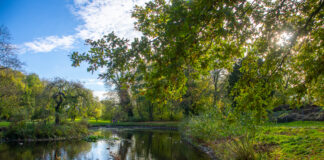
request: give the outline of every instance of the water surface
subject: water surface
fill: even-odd
[[[180,134],[176,131],[160,130],[138,129],[115,129],[101,128],[94,131],[94,134],[102,135],[106,137],[107,139],[95,142],[75,141],[44,142],[18,144],[16,143],[0,144],[0,160],[19,160],[24,159],[29,160],[44,160],[66,159],[85,160],[107,160],[112,159],[117,156],[120,160],[205,160],[209,159],[207,155],[197,150],[187,143],[182,141]]]

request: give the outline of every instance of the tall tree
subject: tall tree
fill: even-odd
[[[105,73],[99,74],[99,78],[104,79],[108,83],[113,84],[118,93],[119,102],[125,112],[127,112],[129,118],[133,118],[133,107],[131,103],[131,98],[129,92],[129,83],[132,77],[133,62],[134,55],[129,51],[128,44],[128,40],[119,38],[113,33],[112,33],[105,36],[101,39],[96,41],[90,40],[86,40],[87,44],[91,46],[91,49],[86,53],[81,53],[75,52],[70,56],[73,61],[73,66],[79,66],[81,62],[85,61],[89,64],[88,71],[94,72],[100,68],[105,69]]]
[[[24,84],[25,75],[18,71],[17,71],[10,69],[3,69],[5,70],[0,70],[0,117],[1,117],[8,120],[14,118],[14,120],[20,120],[24,118],[23,105],[23,98],[25,91],[25,82]]]
[[[273,1],[269,0],[255,1],[211,1],[207,0],[193,1],[176,0],[168,2],[161,0],[155,0],[142,7],[137,6],[133,14],[137,19],[136,28],[156,44],[153,48],[155,57],[151,61],[152,71],[146,75],[148,85],[154,95],[167,98],[180,98],[182,94],[186,93],[186,82],[188,78],[184,72],[189,68],[195,70],[194,74],[201,75],[214,68],[216,62],[218,68],[230,68],[237,58],[245,57],[240,70],[242,75],[235,88],[235,100],[238,104],[236,108],[238,112],[252,111],[259,120],[266,116],[266,110],[272,107],[274,91],[283,88],[282,82],[283,76],[291,69],[295,70],[295,79],[288,84],[295,89],[292,96],[298,101],[307,100],[318,104],[322,103],[323,92],[315,88],[321,88],[323,84],[323,65],[318,65],[323,63],[323,51],[321,36],[323,32],[322,10],[324,5],[322,0],[309,0],[305,1],[283,0]]]
[[[70,82],[63,79],[57,78],[53,81],[49,82],[49,83],[46,87],[45,92],[49,92],[49,102],[53,102],[55,113],[55,124],[60,124],[60,118],[62,114],[61,112],[63,108],[69,107],[70,109],[74,107],[80,107],[80,109],[83,105],[84,101],[87,101],[89,97],[87,97],[87,92],[82,85],[82,84],[74,82]],[[76,112],[77,114],[77,110],[73,110]]]

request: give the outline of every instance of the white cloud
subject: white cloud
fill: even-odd
[[[135,37],[141,36],[141,33],[134,29],[134,24],[135,20],[131,16],[131,12],[136,4],[142,6],[150,0],[81,0],[74,0],[74,5],[72,11],[75,16],[80,19],[83,23],[75,28],[76,32],[74,35],[62,36],[63,37],[55,36],[50,36],[36,39],[35,41],[29,42],[24,43],[20,49],[22,53],[29,51],[38,52],[49,52],[55,49],[69,49],[73,47],[73,44],[77,39],[83,41],[86,39],[91,39],[95,40],[100,38],[104,35],[114,31],[118,36],[126,38],[131,40]]]
[[[93,91],[93,94],[94,96],[99,98],[99,100],[102,100],[107,99],[115,101],[117,104],[119,100],[118,101],[118,97],[117,92],[113,92],[109,91],[111,92],[107,91],[109,92],[105,91]]]
[[[104,82],[100,80],[96,79],[83,79],[82,82],[87,86],[91,85],[95,85],[104,86]]]
[[[27,51],[40,52],[49,52],[56,48],[67,49],[71,48],[75,40],[76,39],[72,36],[70,35],[68,36],[64,36],[60,37],[56,36],[51,36],[44,38],[39,38],[34,41],[24,43],[24,46],[22,50],[25,52]]]
[[[100,72],[101,74],[106,72],[106,69],[104,68],[99,68],[98,70],[99,74]]]
[[[106,98],[106,91],[93,91],[93,94],[94,96],[99,98],[99,100],[102,100]]]
[[[81,25],[76,28],[77,32],[78,30],[77,36],[82,39],[98,39],[102,37],[102,35],[109,33],[113,31],[119,36],[124,37],[129,39],[133,39],[134,37],[138,37],[142,34],[134,29],[134,25],[135,19],[131,18],[131,12],[135,5],[143,5],[149,0],[95,0],[91,1],[79,0],[74,0],[75,5],[73,13],[85,23]]]
[[[74,4],[77,5],[82,5],[90,1],[86,0],[74,0]]]

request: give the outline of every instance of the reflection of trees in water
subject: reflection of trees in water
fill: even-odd
[[[122,160],[126,159],[127,151],[131,151],[127,155],[132,159],[137,159],[145,157],[145,159],[166,159],[175,160],[179,159],[183,160],[190,159],[203,159],[200,154],[197,154],[190,145],[185,144],[181,143],[181,138],[179,133],[170,131],[144,131],[136,130],[134,131],[128,131],[126,134],[125,132],[117,133],[118,136],[124,139],[132,139],[133,144],[132,146],[130,142],[126,141],[120,144],[118,152]]]
[[[31,143],[27,143],[21,146],[20,145],[16,143],[6,144],[0,144],[0,152],[1,150],[0,158],[1,160],[10,159],[16,160],[27,159],[32,159],[30,160],[39,159],[71,159],[76,158],[79,154],[89,152],[91,149],[91,144],[83,141],[67,141],[63,142],[53,142]]]
[[[189,145],[181,143],[181,138],[178,132],[168,131],[162,131],[156,130],[152,131],[148,130],[120,130],[114,131],[108,130],[103,130],[102,132],[98,133],[106,137],[117,136],[121,139],[120,143],[115,143],[116,147],[111,147],[117,149],[116,154],[118,154],[121,160],[130,159],[154,159],[163,160],[167,159],[174,160],[205,159],[206,157],[197,152]],[[54,159],[58,158],[65,159],[77,159],[82,158],[91,151],[93,143],[89,143],[84,141],[64,141],[58,142],[28,143],[21,146],[17,144],[0,144],[0,160],[12,159],[14,160],[27,159]]]
[[[144,157],[148,159],[176,159],[177,155],[173,150],[177,151],[180,147],[177,142],[181,140],[179,134],[173,133],[169,133],[161,131],[155,131],[151,132],[143,131],[132,131],[127,133],[123,132],[117,133],[118,136],[124,139],[126,139],[130,140],[133,135],[133,145],[128,141],[124,141],[120,144],[118,153],[120,154],[122,160],[126,158],[127,151],[130,150],[131,152],[129,153],[130,159],[137,159],[140,157]]]
[[[93,130],[92,131],[92,135],[100,135],[105,137],[106,138],[110,138],[114,132],[112,131],[114,130],[107,130],[103,128],[99,128],[101,129]]]
[[[119,144],[118,153],[119,157],[120,155],[121,160],[125,160],[128,152],[128,150],[130,147],[132,143],[131,144],[132,140],[132,133],[128,132],[115,132],[117,136],[123,139]]]

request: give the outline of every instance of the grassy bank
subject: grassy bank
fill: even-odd
[[[257,133],[254,142],[254,144],[258,150],[267,157],[271,159],[324,159],[324,122],[292,122],[294,123],[280,124],[269,126],[262,126],[260,130]]]
[[[73,138],[82,137],[88,134],[88,132],[87,123],[82,122],[72,123],[66,123],[58,125],[51,123],[43,124],[45,123],[26,123],[20,122],[22,123],[12,123],[2,134],[2,138],[9,140],[9,141],[14,140],[25,140],[29,139],[33,140],[44,139],[68,138]]]
[[[296,122],[280,123],[269,123],[264,126],[282,127],[324,127],[324,122],[322,121],[294,121]]]
[[[88,124],[91,126],[102,126],[109,125],[111,122],[108,120],[97,120],[97,121],[93,119],[89,119],[91,120],[88,120]]]
[[[245,134],[237,135],[233,135],[221,137],[211,137],[207,139],[201,138],[196,138],[200,136],[191,135],[193,136],[191,138],[195,140],[196,144],[202,145],[211,148],[220,159],[286,159],[290,160],[307,159],[324,159],[324,122],[314,122],[310,121],[302,122],[281,123],[278,124],[270,123],[258,127],[254,135]],[[208,134],[206,130],[200,134]]]
[[[0,121],[0,127],[8,127],[10,124],[10,122],[2,121]]]
[[[100,126],[136,126],[153,127],[178,127],[180,122],[176,121],[158,121],[140,122],[119,122],[111,123],[111,121],[107,120],[101,120],[89,119],[88,122],[89,125],[93,127]],[[76,120],[77,122],[81,120]]]
[[[114,126],[148,126],[165,127],[178,127],[178,126],[180,122],[176,121],[161,121],[143,122],[123,122],[111,123],[111,121],[107,120],[101,120],[89,119],[88,122],[89,125],[92,126],[109,126],[107,125]],[[4,122],[0,122],[0,127],[7,127],[9,126],[11,122],[7,122],[3,121]],[[79,122],[82,120],[80,119],[76,119],[75,122]]]
[[[79,122],[81,123],[66,123],[58,125],[47,123],[49,124],[39,123],[34,123],[36,124],[28,123],[19,123],[11,124],[2,134],[3,138],[10,140],[15,140],[22,139],[20,140],[29,139],[35,139],[33,140],[41,139],[45,139],[49,138],[53,139],[58,138],[73,138],[80,137],[84,136],[88,134],[88,131],[87,124],[83,122]]]
[[[98,121],[91,119],[92,120],[88,120],[88,124],[91,126],[100,126],[109,125],[110,123],[110,121],[108,120],[98,120]],[[3,127],[7,128],[8,127],[9,127],[11,122],[2,121],[1,123],[0,121],[0,128]],[[74,122],[79,122],[82,120],[80,119],[79,119]],[[51,123],[53,123],[52,121]]]
[[[166,122],[162,121],[153,121],[151,122],[125,122],[111,123],[108,125],[113,126],[137,126],[154,127],[176,127],[174,128],[178,127],[180,122],[176,121],[164,121]]]

